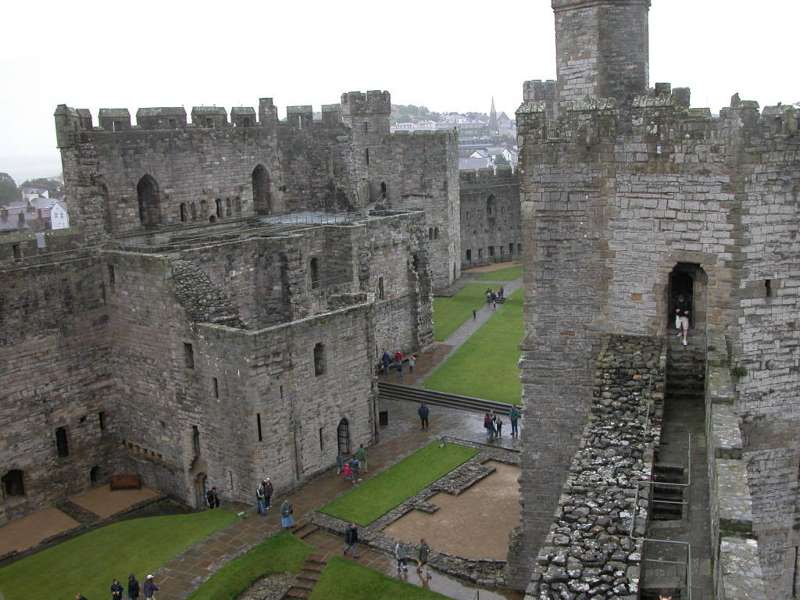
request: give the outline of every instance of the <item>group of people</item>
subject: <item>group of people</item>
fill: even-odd
[[[497,415],[493,410],[484,413],[484,427],[486,430],[488,439],[491,440],[502,437],[502,430],[504,423],[500,415]],[[509,414],[509,418],[511,425],[511,435],[513,439],[519,436],[519,421],[521,413],[516,406],[512,406]]]
[[[340,453],[337,456],[337,474],[340,474],[346,481],[350,481],[355,485],[360,479],[360,474],[367,471],[367,453],[362,443],[353,456],[348,459]]]
[[[134,574],[130,574],[128,580],[126,589],[117,579],[113,579],[110,589],[112,600],[123,600],[123,595],[127,592],[126,600],[137,600],[141,597],[145,600],[156,600],[155,594],[159,589],[152,574],[147,575],[143,584],[141,586]],[[79,592],[75,597],[76,600],[88,600]]]
[[[503,303],[505,299],[504,296],[504,288],[501,286],[497,292],[490,288],[487,288],[486,293],[486,300],[487,304],[491,305],[493,310],[496,310],[497,303]],[[474,313],[472,317],[475,317]]]
[[[399,541],[395,544],[394,551],[394,556],[396,561],[396,565],[398,576],[408,572],[408,562],[414,560],[413,553],[413,549],[407,545]],[[350,554],[353,558],[358,558],[357,551],[357,547],[359,540],[359,532],[356,524],[352,522],[345,529],[343,556]],[[417,572],[421,574],[426,569],[431,549],[423,537],[418,545],[416,558],[417,564]]]
[[[400,377],[403,373],[403,366],[404,362],[408,364],[409,372],[413,374],[416,363],[416,356],[413,354],[406,356],[399,350],[395,352],[393,356],[386,350],[384,350],[381,356],[379,369],[380,367],[381,374],[388,375],[392,368],[396,368]]]
[[[274,491],[274,486],[269,477],[267,477],[257,486],[256,495],[256,506],[258,514],[265,517],[267,516],[272,505],[272,499]],[[286,498],[281,505],[280,511],[282,528],[287,529],[294,527],[295,523],[293,515],[293,507],[290,500]]]

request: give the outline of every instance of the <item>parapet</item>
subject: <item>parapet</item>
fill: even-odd
[[[277,107],[274,105],[273,98],[259,98],[259,121],[262,125],[268,123],[276,123],[278,120],[277,111]]]
[[[152,107],[150,108],[141,108],[137,110],[136,117],[137,124],[140,128],[153,130],[160,129],[173,129],[185,127],[187,123],[187,116],[184,107]]]
[[[465,187],[491,185],[495,186],[504,184],[513,185],[517,185],[518,181],[517,175],[514,171],[511,166],[502,165],[495,168],[483,168],[475,170],[465,170],[459,172],[460,184]]]
[[[99,111],[99,126],[103,129],[109,131],[121,131],[131,129],[131,117],[127,108],[101,108]]]
[[[251,107],[231,107],[231,123],[237,127],[250,127],[256,124],[256,111]]]
[[[196,106],[192,108],[191,116],[192,118],[192,124],[196,126],[210,128],[219,128],[229,126],[227,115],[227,111],[223,107],[209,106]]]
[[[551,103],[555,102],[556,94],[556,82],[553,80],[532,80],[523,82],[523,102],[542,102]]]
[[[372,90],[365,94],[357,91],[349,92],[342,94],[341,99],[342,114],[346,117],[353,116],[391,115],[391,94],[387,91]]]
[[[289,125],[301,129],[311,128],[313,124],[313,107],[310,105],[300,105],[296,106],[287,106],[287,121]]]
[[[321,107],[323,125],[329,127],[338,126],[341,122],[341,104],[328,104]]]

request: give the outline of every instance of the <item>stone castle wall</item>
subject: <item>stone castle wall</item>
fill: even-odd
[[[522,250],[519,180],[509,167],[498,167],[496,173],[490,169],[473,172],[462,172],[460,177],[461,245],[461,266],[464,268],[520,259]]]

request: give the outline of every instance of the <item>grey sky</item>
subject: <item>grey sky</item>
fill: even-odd
[[[523,80],[555,77],[553,21],[549,0],[480,1],[476,0],[379,0],[219,2],[138,1],[131,3],[101,1],[45,2],[38,0],[7,0],[3,8],[4,33],[0,41],[0,81],[4,87],[0,115],[0,171],[9,171],[16,179],[59,172],[60,162],[55,147],[52,114],[57,103],[90,108],[95,116],[100,106],[136,108],[142,106],[215,104],[256,106],[258,97],[274,97],[282,115],[287,104],[332,104],[346,90],[389,89],[395,103],[423,104],[434,110],[487,111],[493,94],[499,109],[512,114],[520,102]],[[800,5],[796,0],[654,0],[651,12],[651,80],[692,87],[694,106],[709,106],[716,112],[736,92],[765,104],[800,102],[794,69]]]

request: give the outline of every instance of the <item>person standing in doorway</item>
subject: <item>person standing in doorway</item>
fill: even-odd
[[[513,438],[518,437],[519,433],[518,428],[518,421],[521,415],[520,411],[516,406],[512,406],[509,417],[511,422],[511,434]]]
[[[358,528],[352,521],[345,531],[345,547],[343,553],[345,556],[349,551],[353,558],[357,558]]]
[[[676,304],[676,325],[681,326],[678,335],[682,335],[682,343],[684,347],[688,345],[687,337],[688,335],[690,311],[690,304],[683,294],[680,294],[677,299]]]
[[[425,402],[422,402],[418,409],[418,415],[420,419],[421,423],[421,429],[424,430],[428,429],[429,425],[429,409]]]

